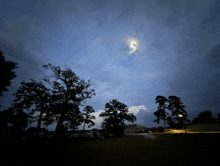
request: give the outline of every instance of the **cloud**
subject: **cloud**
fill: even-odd
[[[135,115],[141,110],[147,110],[145,111],[149,112],[144,105],[139,105],[141,106],[132,106],[128,109],[129,111],[129,113],[133,113]]]
[[[99,114],[105,111],[101,110],[97,110],[99,111],[91,114],[91,115],[95,116],[94,122],[97,124],[100,124],[103,120],[103,118],[98,116],[100,115]]]

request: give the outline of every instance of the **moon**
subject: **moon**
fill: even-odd
[[[132,54],[139,49],[139,43],[138,39],[134,38],[131,38],[127,39],[127,45],[128,45],[130,50],[128,54],[131,55]]]

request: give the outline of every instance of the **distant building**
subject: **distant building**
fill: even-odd
[[[126,127],[124,133],[125,134],[129,134],[142,133],[146,133],[144,132],[148,129],[146,127],[134,124],[128,124],[130,125],[125,125]]]
[[[197,124],[193,125],[186,125],[185,128],[187,129],[191,129],[192,132],[207,132],[211,131],[209,132],[214,131],[220,131],[220,124]]]

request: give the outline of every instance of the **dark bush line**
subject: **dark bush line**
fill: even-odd
[[[4,140],[2,138],[1,143],[2,144],[67,144],[72,143],[70,144],[77,143],[82,143],[86,141],[94,141],[98,139],[99,138],[86,138],[82,137],[72,138],[64,136],[55,136],[51,138],[47,137],[34,137],[28,138],[25,140],[21,138],[8,138]]]
[[[33,132],[26,132],[22,135],[24,136],[9,136],[3,139],[2,137],[0,140],[0,144],[57,144],[82,143],[88,141],[95,141],[102,138],[103,137],[96,134],[95,133],[93,138],[89,137],[77,136],[79,137],[72,137],[67,135],[65,135],[69,133],[62,134],[60,135],[54,132],[45,132],[45,135],[41,137],[38,134],[34,135]],[[103,138],[109,138],[112,136],[107,136]]]

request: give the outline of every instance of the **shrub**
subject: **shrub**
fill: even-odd
[[[144,132],[147,133],[148,133],[149,130],[148,129],[144,129]]]

